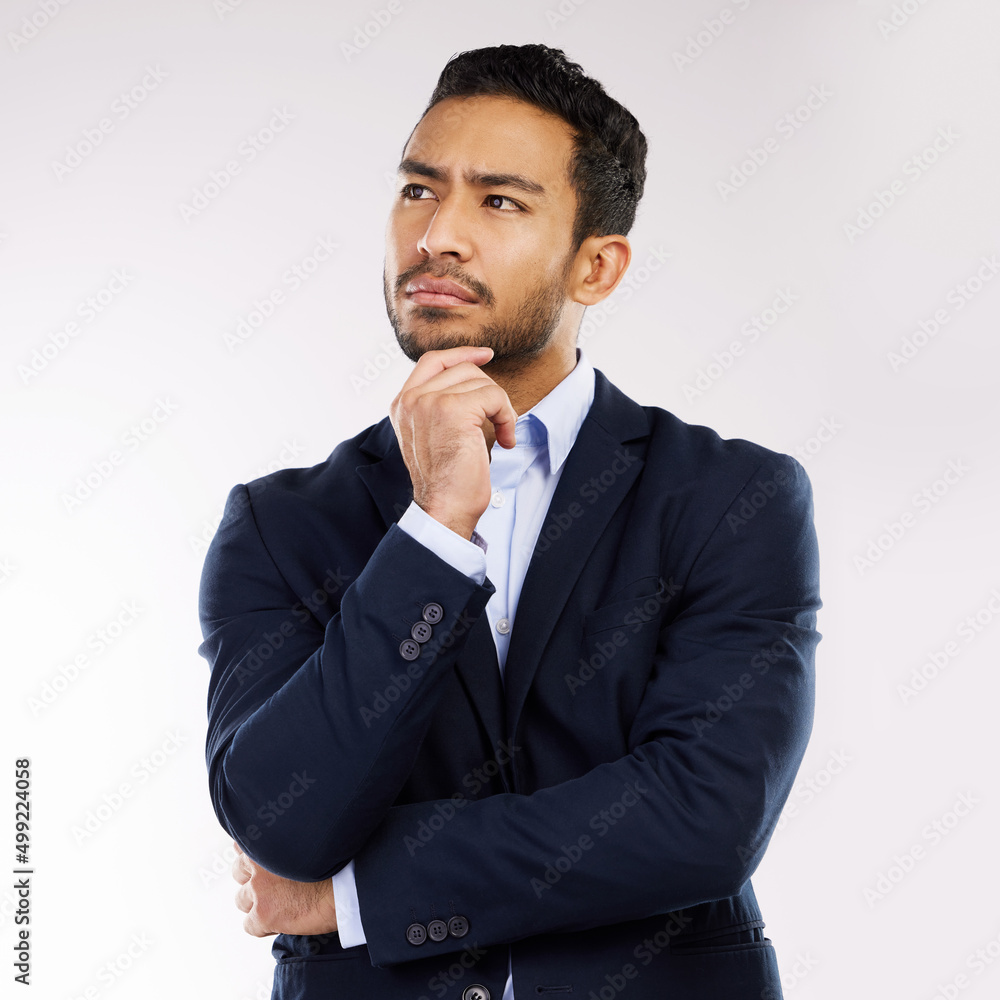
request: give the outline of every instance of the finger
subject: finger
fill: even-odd
[[[504,403],[492,413],[487,412],[487,416],[493,424],[497,442],[503,447],[509,449],[514,447],[516,443],[515,426],[517,415],[507,398]]]
[[[509,402],[506,392],[491,378],[475,367],[462,365],[442,372],[423,385],[411,388],[409,397],[404,401],[398,395],[391,409],[392,423],[401,445],[405,444],[407,438],[413,439],[417,405],[433,398],[440,399],[445,396],[479,392],[488,394],[484,397],[473,397],[474,403],[463,402],[463,406],[471,406],[465,415],[478,427],[487,419],[487,412],[496,412],[501,423],[509,420],[510,426],[501,430],[501,443],[508,448],[514,445],[513,423],[516,419],[516,414]]]
[[[277,932],[270,929],[263,919],[260,911],[260,907],[255,900],[251,906],[245,911],[246,915],[243,921],[243,928],[246,933],[256,937],[263,937],[272,935]]]
[[[406,403],[411,409],[416,400],[426,395],[445,392],[457,388],[462,390],[498,384],[475,366],[460,365],[437,374],[428,381],[417,386],[412,386],[407,390],[401,390],[400,396],[407,395]]]
[[[454,386],[471,382],[479,385],[496,384],[494,380],[478,366],[469,362],[461,362],[453,366],[440,370],[422,381],[410,383],[410,379],[400,390],[393,405],[404,404],[411,407],[417,399],[425,395],[446,390]]]
[[[253,895],[249,886],[244,883],[237,891],[234,897],[237,908],[244,913],[249,913],[253,907]]]
[[[245,932],[254,937],[261,937],[265,936],[269,933],[264,930],[255,912],[251,910],[243,920],[243,928]]]
[[[267,930],[253,915],[249,915],[243,922],[244,930],[249,934],[255,937],[261,938],[274,935],[277,931]]]
[[[457,347],[425,352],[418,360],[403,386],[403,390],[423,383],[437,374],[464,362],[470,362],[477,365],[483,365],[493,357],[493,348],[482,346],[464,345]]]
[[[235,858],[231,869],[232,877],[238,882],[242,884],[248,882],[251,877],[252,871],[250,861],[242,853]]]
[[[506,392],[491,379],[489,383],[474,385],[470,379],[469,384],[461,383],[449,388],[448,392],[455,394],[462,393],[479,393],[477,401],[482,407],[483,418],[490,420],[494,425],[496,439],[504,448],[512,448],[516,445],[515,426],[518,415],[511,404]]]
[[[441,381],[437,382],[437,377],[430,382],[410,390],[411,394],[405,402],[409,413],[415,415],[415,406],[433,398],[439,399],[446,396],[480,392],[487,393],[491,400],[490,406],[495,405],[491,397],[498,393],[500,399],[506,399],[506,393],[497,383],[488,376],[479,373],[476,368],[467,376],[450,377],[448,372],[441,373]]]
[[[237,843],[234,839],[233,844],[236,854],[240,855],[244,853],[238,842]]]

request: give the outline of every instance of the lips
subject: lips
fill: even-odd
[[[477,304],[479,299],[471,292],[456,282],[447,279],[422,276],[408,283],[404,292],[410,300],[420,305],[457,306]]]

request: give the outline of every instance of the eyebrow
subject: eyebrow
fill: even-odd
[[[463,177],[469,185],[481,187],[507,187],[544,197],[547,193],[541,184],[522,175],[511,173],[488,173],[466,172]],[[448,180],[447,171],[422,161],[406,158],[399,163],[398,172],[427,177],[434,180]]]

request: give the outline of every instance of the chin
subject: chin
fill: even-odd
[[[463,334],[460,330],[449,333],[438,331],[415,330],[409,328],[396,332],[396,339],[402,351],[410,360],[415,361],[426,352],[461,346],[479,346],[476,337],[470,334]]]

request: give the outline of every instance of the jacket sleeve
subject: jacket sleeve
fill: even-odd
[[[309,882],[333,875],[351,859],[372,834],[405,783],[434,712],[440,685],[494,589],[488,580],[481,586],[393,524],[355,579],[331,579],[340,607],[324,628],[286,580],[260,534],[248,488],[239,485],[230,492],[221,524],[206,554],[200,593],[200,616],[204,641],[198,650],[211,664],[206,753],[213,806],[222,825],[254,860],[283,877]],[[428,618],[429,632],[412,660],[400,651],[414,624]]]
[[[572,932],[646,917],[732,896],[746,883],[759,862],[791,788],[811,730],[814,696],[815,612],[819,608],[817,551],[808,478],[795,460],[777,454],[756,470],[706,539],[684,579],[680,611],[659,633],[652,672],[629,733],[629,753],[568,781],[527,794],[501,794],[462,804],[419,803],[393,807],[355,860],[361,914],[373,965],[390,965],[453,950],[459,942],[449,939],[413,947],[404,934],[408,924],[454,913],[468,918],[468,939],[483,947],[547,933]],[[775,486],[772,496],[759,494],[758,479]],[[416,838],[417,829],[434,829],[433,837]],[[541,669],[562,671],[563,665],[543,662]]]

